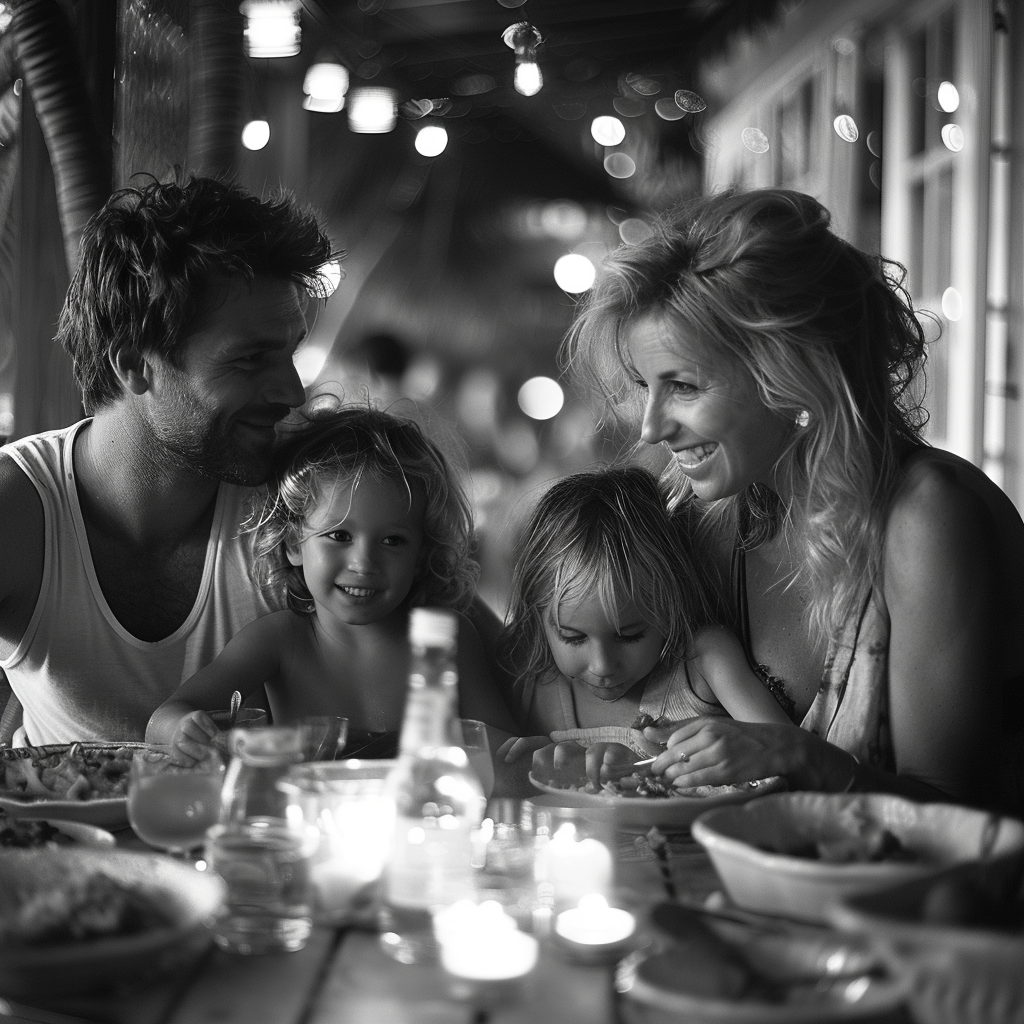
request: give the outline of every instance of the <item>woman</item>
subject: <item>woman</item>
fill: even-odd
[[[794,726],[696,718],[648,734],[669,744],[652,768],[685,785],[722,784],[781,774],[795,787],[827,791],[869,790],[1024,809],[1020,789],[1020,694],[1024,665],[1024,524],[1009,499],[974,465],[922,442],[921,388],[925,345],[922,328],[888,262],[861,252],[830,232],[828,211],[809,195],[773,189],[703,196],[664,220],[645,242],[615,250],[577,318],[563,352],[569,366],[620,409],[636,398],[643,407],[642,441],[669,451],[666,473],[677,503],[696,502],[725,574],[731,562],[736,623],[752,665],[789,714]]]

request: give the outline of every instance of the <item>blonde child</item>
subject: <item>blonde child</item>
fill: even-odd
[[[288,608],[262,617],[240,631],[212,663],[185,682],[150,718],[147,740],[173,743],[182,753],[198,758],[218,731],[207,711],[227,707],[234,690],[246,696],[265,685],[273,721],[281,723],[306,715],[338,715],[350,719],[346,755],[385,757],[394,754],[406,696],[409,659],[407,635],[409,609],[417,604],[465,608],[472,596],[477,568],[471,557],[472,521],[468,502],[448,460],[414,422],[366,406],[337,408],[316,414],[280,447],[264,504],[250,522],[256,553],[254,572],[261,585],[284,588]],[[486,665],[481,640],[470,622],[461,616],[458,651],[460,715],[510,730],[510,718]]]
[[[671,515],[657,480],[648,470],[627,466],[577,474],[555,483],[536,504],[515,550],[509,612],[501,643],[506,659],[516,667],[515,701],[527,735],[505,743],[498,754],[510,763],[532,754],[535,768],[579,769],[597,783],[631,770],[634,762],[664,749],[644,738],[644,725],[672,722],[697,716],[724,715],[750,722],[789,722],[783,709],[750,668],[736,635],[715,621],[713,586],[690,549],[683,521]]]

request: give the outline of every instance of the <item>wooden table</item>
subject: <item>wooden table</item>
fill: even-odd
[[[482,1013],[449,998],[440,967],[399,965],[380,950],[376,933],[362,930],[316,928],[307,946],[297,953],[244,957],[212,949],[190,970],[141,991],[45,1003],[47,1008],[106,1024],[394,1024],[542,1024],[610,1024],[614,1020],[612,967],[583,967],[569,963],[545,942],[529,994],[517,1004]],[[620,857],[615,869],[618,898],[643,918],[643,911],[666,897],[666,879],[661,866],[641,840],[631,851],[629,838],[620,837]],[[701,898],[718,886],[713,869],[699,845],[674,843],[667,865],[679,894]]]

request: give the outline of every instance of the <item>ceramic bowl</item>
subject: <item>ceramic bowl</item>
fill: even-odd
[[[916,1024],[1024,1024],[1024,895],[1020,888],[1020,863],[1005,857],[981,864],[958,866],[937,876],[907,882],[872,893],[853,896],[832,907],[830,917],[839,928],[868,936],[889,965],[904,974],[909,984],[909,1000]],[[1003,928],[990,924],[935,924],[935,898],[940,887],[948,908],[950,891],[963,892],[965,883],[969,892],[982,893],[986,901],[1010,917]]]
[[[906,1020],[901,1014],[908,988],[900,973],[889,970],[848,937],[824,932],[761,932],[744,927],[715,926],[714,931],[732,947],[740,962],[755,971],[761,984],[751,990],[727,998],[708,977],[714,973],[714,958],[703,957],[690,945],[672,945],[624,958],[616,971],[615,986],[619,1017],[625,1024],[827,1024],[842,1021]]]
[[[802,920],[825,922],[829,906],[854,893],[873,891],[904,881],[933,875],[952,864],[1002,856],[1024,860],[1024,822],[952,804],[920,803],[884,794],[822,794],[801,792],[769,795],[745,805],[711,810],[693,822],[693,836],[705,847],[732,903],[745,909]],[[849,843],[855,848],[859,837],[879,827],[899,842],[899,858],[868,862],[833,862],[780,851],[794,851],[822,841],[834,847]]]
[[[189,863],[179,862],[162,855],[84,846],[36,850],[9,850],[0,859],[0,993],[13,997],[70,995],[138,986],[173,970],[198,955],[210,944],[209,925],[224,899],[224,885],[215,875],[198,871]],[[43,897],[51,909],[62,890],[68,891],[68,880],[84,880],[99,872],[110,876],[119,884],[144,894],[147,904],[159,907],[164,922],[128,933],[78,939],[27,943],[11,928],[16,916],[29,900]]]

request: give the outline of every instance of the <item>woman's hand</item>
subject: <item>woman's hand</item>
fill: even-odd
[[[665,726],[644,729],[645,738],[668,744],[667,748],[650,766],[650,770],[681,787],[737,784],[778,775],[785,776],[792,787],[828,791],[842,790],[852,777],[857,762],[848,754],[795,725],[740,722],[725,717],[697,717]]]

